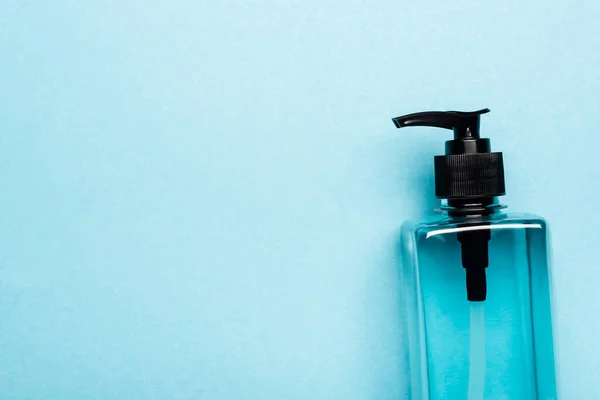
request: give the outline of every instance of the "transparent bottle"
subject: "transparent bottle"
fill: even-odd
[[[410,400],[466,399],[472,400],[489,399],[558,399],[553,335],[549,232],[545,220],[534,215],[505,213],[496,196],[504,195],[504,177],[501,153],[490,153],[489,140],[479,138],[479,115],[490,110],[483,110],[475,113],[418,113],[395,119],[396,126],[427,125],[455,129],[455,139],[446,143],[446,156],[436,156],[436,196],[447,200],[438,215],[424,221],[408,221],[402,227],[402,276],[410,375]],[[480,154],[496,154],[481,158]],[[442,157],[455,159],[438,160]]]

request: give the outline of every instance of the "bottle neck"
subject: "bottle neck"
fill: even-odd
[[[497,197],[483,197],[485,198],[471,199],[448,199],[445,204],[442,205],[442,210],[452,217],[474,217],[485,216],[497,213],[506,206],[500,204]]]

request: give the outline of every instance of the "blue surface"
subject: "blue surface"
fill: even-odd
[[[505,151],[510,210],[537,212],[549,219],[554,232],[556,293],[561,386],[566,399],[598,399],[600,309],[598,303],[600,215],[597,211],[600,77],[600,29],[597,2],[482,1],[247,1],[5,1],[0,6],[0,395],[5,399],[399,399],[406,389],[400,318],[397,241],[401,222],[432,208],[432,156],[443,149],[444,132],[428,129],[396,132],[389,118],[401,113],[433,109],[493,109],[482,124],[495,149]]]

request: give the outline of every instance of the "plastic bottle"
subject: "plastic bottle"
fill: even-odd
[[[488,399],[558,399],[553,335],[550,257],[548,226],[543,218],[529,214],[506,213],[497,198],[505,194],[503,153],[491,152],[490,140],[479,135],[480,116],[490,111],[485,109],[474,112],[426,112],[407,115],[392,119],[398,128],[412,126],[430,126],[454,130],[454,139],[446,142],[445,155],[435,157],[435,196],[444,200],[438,215],[423,221],[408,221],[402,227],[402,270],[410,375],[410,398],[414,400],[463,399],[475,400]]]

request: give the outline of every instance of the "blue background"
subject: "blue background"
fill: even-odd
[[[597,212],[600,78],[600,9],[596,2],[480,1],[295,0],[282,2],[253,0],[211,1],[1,1],[0,8],[0,395],[5,399],[397,399],[406,392],[399,296],[397,243],[400,223],[432,209],[432,156],[441,152],[449,133],[432,129],[396,131],[389,118],[398,114],[431,109],[493,109],[482,124],[495,149],[505,152],[510,210],[536,212],[548,218],[553,228],[560,377],[565,399],[598,399],[600,309],[598,303],[600,216]]]

